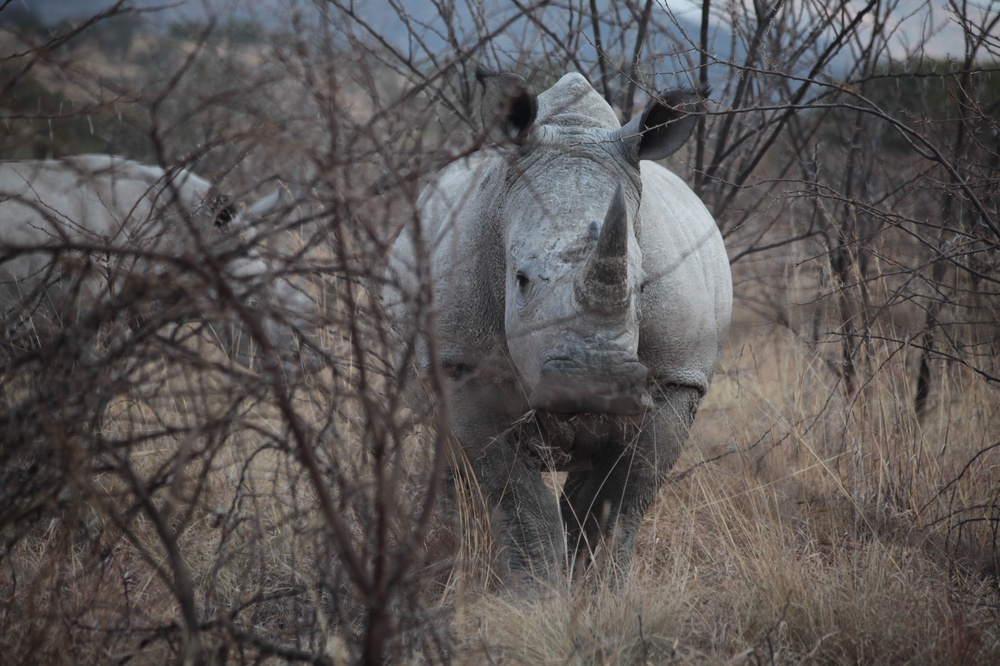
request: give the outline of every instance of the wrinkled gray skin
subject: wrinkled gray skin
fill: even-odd
[[[171,298],[177,289],[184,290],[182,272],[171,259],[190,260],[195,267],[209,268],[213,261],[240,303],[257,309],[266,339],[280,352],[296,349],[296,334],[314,308],[310,299],[286,280],[275,278],[270,266],[255,249],[244,246],[249,227],[228,198],[220,196],[206,180],[184,169],[168,170],[106,155],[82,155],[58,160],[0,162],[0,344],[28,335],[42,337],[72,323],[97,305],[133,292],[139,299]],[[243,364],[251,367],[254,350],[252,337],[237,319],[211,322],[226,351]],[[247,217],[253,219],[265,214],[279,202],[277,193],[249,207]],[[30,249],[59,247],[69,250],[58,253]]]
[[[721,235],[705,206],[679,178],[652,161],[673,154],[691,135],[698,101],[694,92],[668,91],[625,126],[581,75],[569,74],[536,98],[527,82],[514,75],[481,73],[484,124],[502,140],[501,147],[484,150],[445,168],[421,195],[419,223],[408,223],[392,248],[384,299],[389,312],[404,330],[413,331],[422,281],[431,284],[437,351],[448,378],[452,424],[492,513],[492,523],[501,541],[508,575],[526,574],[552,582],[566,566],[588,561],[600,546],[607,549],[617,582],[627,577],[640,522],[685,443],[699,403],[708,388],[729,330],[732,296],[731,274]],[[540,476],[546,468],[569,471],[559,502]],[[417,354],[424,367],[431,363],[425,345]]]

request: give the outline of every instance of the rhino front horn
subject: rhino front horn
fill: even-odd
[[[596,244],[586,262],[576,284],[577,297],[586,308],[610,312],[628,308],[630,292],[628,278],[628,250],[629,234],[628,217],[625,205],[623,187],[619,184],[614,194],[603,224]]]

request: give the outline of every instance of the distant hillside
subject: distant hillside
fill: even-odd
[[[211,15],[223,22],[230,18],[244,19],[250,16],[265,23],[279,23],[279,18],[287,15],[287,11],[279,11],[275,0],[259,0],[255,2],[234,2],[230,0],[132,0],[131,5],[143,9],[162,8],[162,12],[155,12],[144,16],[164,19],[168,22],[181,19],[202,20]],[[392,44],[405,45],[410,31],[417,31],[431,48],[444,46],[444,41],[434,32],[435,20],[426,20],[437,15],[434,0],[411,0],[403,4],[410,17],[420,19],[407,24],[400,19],[387,0],[368,0],[356,6],[356,12]],[[15,0],[0,11],[0,23],[10,24],[53,25],[66,20],[91,16],[114,6],[117,0]],[[511,3],[500,0],[487,1],[482,5],[484,13],[496,19],[516,11]],[[469,32],[475,31],[476,25],[463,3],[456,3],[455,11],[460,25],[465,24]],[[566,25],[566,20],[559,8],[554,4],[546,9],[547,25]],[[690,35],[697,35],[699,28],[696,21],[683,16],[677,16],[682,28]],[[531,42],[531,30],[526,34],[516,25],[512,25],[510,34]],[[715,42],[721,47],[729,44],[729,32],[724,30],[715,36]],[[603,0],[598,6],[607,6],[607,0]],[[287,8],[288,1],[281,3],[281,8]]]
[[[14,0],[0,12],[0,21],[7,24],[23,22],[27,19],[36,21],[42,24],[54,24],[68,19],[93,15],[105,9],[114,5],[114,0]],[[138,0],[137,5],[149,4],[148,1]]]
[[[288,7],[292,1],[302,2],[303,16],[316,15],[309,0],[131,0],[130,5],[147,11],[128,19],[131,29],[165,29],[180,22],[204,23],[210,16],[222,26],[235,22],[257,24],[265,31],[287,29]],[[355,26],[354,37],[363,41],[382,41],[404,53],[411,53],[418,62],[427,56],[423,48],[440,55],[452,48],[445,36],[450,31],[442,26],[435,0],[409,0],[403,3],[407,16],[401,18],[388,0],[367,0],[355,5],[355,11],[377,36],[366,34],[365,29]],[[507,67],[531,58],[531,49],[549,40],[538,27],[525,18],[515,19],[517,8],[505,0],[483,0],[479,3],[455,3],[454,35],[462,46],[478,43],[485,19],[486,30],[505,24],[507,29],[494,35],[488,48],[480,52],[493,54],[496,66]],[[14,0],[0,12],[0,23],[44,31],[65,21],[89,17],[115,6],[115,0]],[[693,38],[700,33],[697,12],[680,12],[671,19],[659,8],[659,28],[648,35],[647,54],[669,56],[679,50],[691,50],[675,39],[681,32]],[[715,26],[712,31],[713,55],[724,61],[733,58],[731,32],[724,26]],[[541,10],[547,28],[572,24],[573,14],[557,2]],[[582,31],[577,55],[584,63],[597,61],[588,22],[588,29]],[[611,60],[626,62],[631,51],[619,41],[611,47]],[[597,7],[614,15],[613,0],[598,0]],[[721,67],[714,67],[709,71],[713,81],[724,74]],[[477,17],[470,15],[470,5],[476,7]],[[735,58],[742,61],[742,53],[736,52]],[[615,32],[607,27],[606,37]],[[624,43],[630,39],[627,28]],[[674,19],[681,28],[673,26]]]
[[[93,16],[116,5],[116,0],[14,0],[0,11],[0,24],[14,25],[25,24],[51,26],[67,20]],[[163,14],[169,17],[176,18],[184,15],[195,16],[199,14],[204,16],[203,8],[205,4],[202,0],[131,0],[131,6],[143,9],[163,8]]]

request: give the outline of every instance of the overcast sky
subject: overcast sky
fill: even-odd
[[[935,57],[961,57],[964,53],[963,35],[961,27],[953,20],[951,12],[947,10],[947,0],[896,0],[893,16],[897,21],[894,34],[894,54],[898,55],[920,41],[922,36],[926,36],[927,46],[926,51],[928,55]],[[675,13],[693,17],[700,16],[702,2],[695,0],[657,0],[672,8]],[[859,11],[868,3],[861,0],[852,0],[852,6]],[[997,0],[982,0],[983,5],[988,6]],[[723,3],[717,0],[713,4],[721,7]],[[741,0],[749,4],[753,0]]]

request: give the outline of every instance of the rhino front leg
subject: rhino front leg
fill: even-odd
[[[510,396],[522,396],[516,385],[472,379],[455,385],[451,393],[454,432],[460,442],[480,495],[485,503],[494,537],[499,545],[505,581],[525,575],[546,582],[556,582],[565,569],[565,534],[556,498],[542,478],[542,461],[530,444],[533,433],[523,431],[531,425],[515,425],[527,407]]]
[[[571,555],[578,571],[582,571],[589,563],[600,545],[607,549],[616,582],[623,583],[627,578],[635,548],[635,540],[645,512],[655,498],[667,474],[683,450],[701,398],[700,392],[692,387],[667,386],[658,389],[654,395],[655,408],[645,419],[638,435],[629,441],[608,443],[590,471],[572,473],[568,476],[560,503]]]
[[[469,461],[488,509],[493,532],[500,545],[505,581],[525,575],[549,583],[555,583],[563,572],[566,552],[565,534],[556,499],[542,478],[540,459],[515,437],[495,439],[479,456]]]

